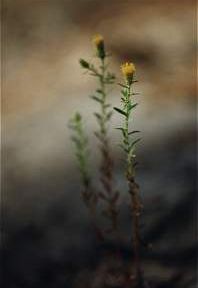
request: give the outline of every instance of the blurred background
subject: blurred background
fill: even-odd
[[[97,178],[98,154],[96,148],[97,142],[93,134],[96,124],[92,112],[97,110],[96,104],[89,98],[96,86],[95,79],[84,74],[78,63],[79,58],[84,58],[97,64],[91,39],[94,34],[100,33],[104,36],[106,48],[112,56],[109,60],[111,70],[116,73],[117,82],[121,82],[120,64],[125,61],[133,61],[137,68],[137,75],[139,82],[135,86],[136,91],[142,93],[137,98],[139,105],[135,113],[133,124],[136,130],[141,130],[143,139],[139,145],[137,153],[140,164],[137,173],[137,178],[140,185],[144,205],[143,226],[142,233],[146,243],[152,243],[153,249],[143,253],[145,272],[150,281],[158,282],[155,287],[195,287],[196,283],[196,113],[196,0],[75,0],[4,0],[1,5],[2,25],[1,65],[2,81],[2,112],[1,157],[3,229],[1,250],[3,258],[2,287],[14,288],[45,287],[82,287],[120,287],[107,281],[107,265],[104,259],[105,251],[114,247],[111,242],[108,249],[100,246],[93,234],[88,213],[81,200],[79,178],[67,123],[77,109],[85,116],[87,133],[90,137],[91,145],[91,164],[94,177]],[[125,261],[130,261],[131,254],[130,239],[130,215],[127,204],[128,198],[124,182],[122,154],[118,146],[120,133],[114,129],[110,129],[110,135],[115,162],[115,184],[121,192],[120,203],[121,209],[122,233],[126,239],[121,248]],[[109,97],[113,106],[119,105],[120,101],[119,87],[115,85]],[[121,120],[115,113],[112,119],[112,127],[116,127]]]

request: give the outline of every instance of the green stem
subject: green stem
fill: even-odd
[[[72,138],[75,145],[76,153],[76,155],[79,167],[82,184],[82,188],[81,192],[82,198],[91,215],[93,227],[96,233],[100,240],[104,240],[103,237],[103,233],[97,223],[96,211],[97,201],[97,196],[91,185],[91,178],[89,172],[87,158],[87,140],[83,127],[82,119],[80,114],[76,113],[75,117],[71,120],[71,124],[73,124],[69,127],[73,130],[73,134]]]
[[[101,100],[101,120],[100,124],[101,142],[101,150],[102,156],[100,174],[101,172],[101,180],[104,190],[106,198],[107,204],[107,210],[110,216],[111,225],[112,231],[117,229],[117,213],[116,204],[113,200],[114,193],[113,188],[113,172],[112,174],[113,167],[113,163],[112,158],[110,153],[109,144],[107,133],[107,125],[108,121],[107,116],[107,107],[108,107],[106,102],[107,96],[105,87],[106,83],[105,66],[105,59],[101,59],[101,75],[99,79],[100,81],[100,87],[102,96]]]
[[[126,111],[125,125],[125,129],[126,133],[125,134],[126,148],[128,152],[127,153],[127,176],[129,173],[130,175],[132,170],[131,155],[130,150],[129,133],[129,113],[130,113],[129,109],[129,105],[131,101],[130,98],[131,89],[130,85],[127,85],[127,91],[125,107]]]
[[[76,127],[76,131],[79,138],[79,143],[80,145],[78,150],[80,165],[82,179],[83,185],[84,183],[85,188],[88,188],[90,184],[90,178],[88,169],[88,165],[86,157],[87,156],[86,153],[87,148],[86,145],[86,138],[84,134],[82,123],[80,120]]]
[[[105,82],[105,60],[103,59],[101,59],[101,70],[100,83],[102,95],[101,112],[102,117],[101,126],[101,133],[105,139],[107,135],[106,120],[106,99]]]
[[[127,169],[126,169],[129,191],[130,196],[131,194],[131,203],[132,217],[132,221],[133,239],[132,237],[133,244],[135,264],[137,286],[138,288],[143,287],[143,276],[141,267],[140,254],[140,228],[139,219],[140,215],[141,205],[139,197],[139,187],[135,181],[134,178],[134,169],[132,159],[133,161],[133,153],[130,148],[129,133],[129,118],[130,114],[131,96],[131,85],[127,85],[127,90],[126,97],[124,105],[126,114],[124,127],[125,131],[125,145],[127,153]]]

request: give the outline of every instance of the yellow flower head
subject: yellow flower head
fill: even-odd
[[[102,35],[98,34],[93,37],[93,42],[96,47],[97,51],[97,54],[100,59],[104,59],[106,55],[105,50],[104,43],[104,39]]]
[[[104,39],[102,35],[98,34],[96,34],[93,38],[93,42],[95,46],[96,44],[96,47],[100,46],[103,42],[104,44]]]
[[[132,83],[133,76],[136,70],[135,65],[133,63],[129,63],[127,62],[121,65],[121,70],[123,74],[124,77],[130,86]]]
[[[129,63],[127,62],[121,65],[121,70],[124,76],[125,77],[127,78],[128,76],[132,76],[136,70],[135,65],[133,63]]]

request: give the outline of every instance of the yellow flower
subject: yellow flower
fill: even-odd
[[[104,44],[104,39],[102,35],[98,34],[93,37],[93,42],[97,49],[97,56],[101,59],[103,60],[105,57],[106,56]]]
[[[127,63],[121,65],[121,70],[124,76],[127,77],[133,75],[136,70],[135,65],[133,63],[129,63],[125,62]]]
[[[104,44],[104,39],[102,35],[98,34],[96,34],[93,38],[93,42],[97,47],[101,45],[103,42]]]
[[[133,63],[129,63],[127,62],[121,65],[121,70],[123,74],[124,77],[130,86],[132,83],[132,79],[134,74],[136,70],[135,65]]]

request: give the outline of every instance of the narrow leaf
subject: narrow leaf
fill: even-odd
[[[140,133],[142,131],[135,130],[130,132],[127,134],[129,135],[137,133]]]
[[[130,150],[142,139],[140,138],[139,138],[135,140],[130,146],[129,150]]]
[[[100,103],[102,103],[102,100],[96,96],[94,95],[89,97],[93,98],[92,99]]]
[[[125,90],[121,90],[122,95],[125,97],[126,97],[127,93],[127,91]]]
[[[123,144],[119,144],[118,146],[123,149],[127,154],[128,152],[128,151]]]
[[[138,92],[135,92],[131,93],[131,95],[138,95],[142,94]]]
[[[101,120],[101,115],[98,113],[94,113],[95,117],[100,120]]]
[[[124,137],[126,134],[126,129],[122,128],[123,127],[120,127],[116,128],[116,129],[121,131]]]
[[[114,107],[114,111],[115,110],[119,113],[125,116],[127,116],[127,113],[124,111],[116,107]]]
[[[106,119],[109,120],[111,117],[113,113],[113,111],[111,111],[106,115]]]
[[[128,88],[129,87],[121,83],[118,83],[118,85],[124,88]]]
[[[101,89],[97,89],[96,92],[100,94],[103,94],[103,91]]]
[[[124,130],[125,131],[127,130],[121,127],[118,127],[116,128],[115,129],[123,131]]]
[[[137,103],[133,104],[130,104],[129,109],[131,110],[137,106],[139,104]]]

